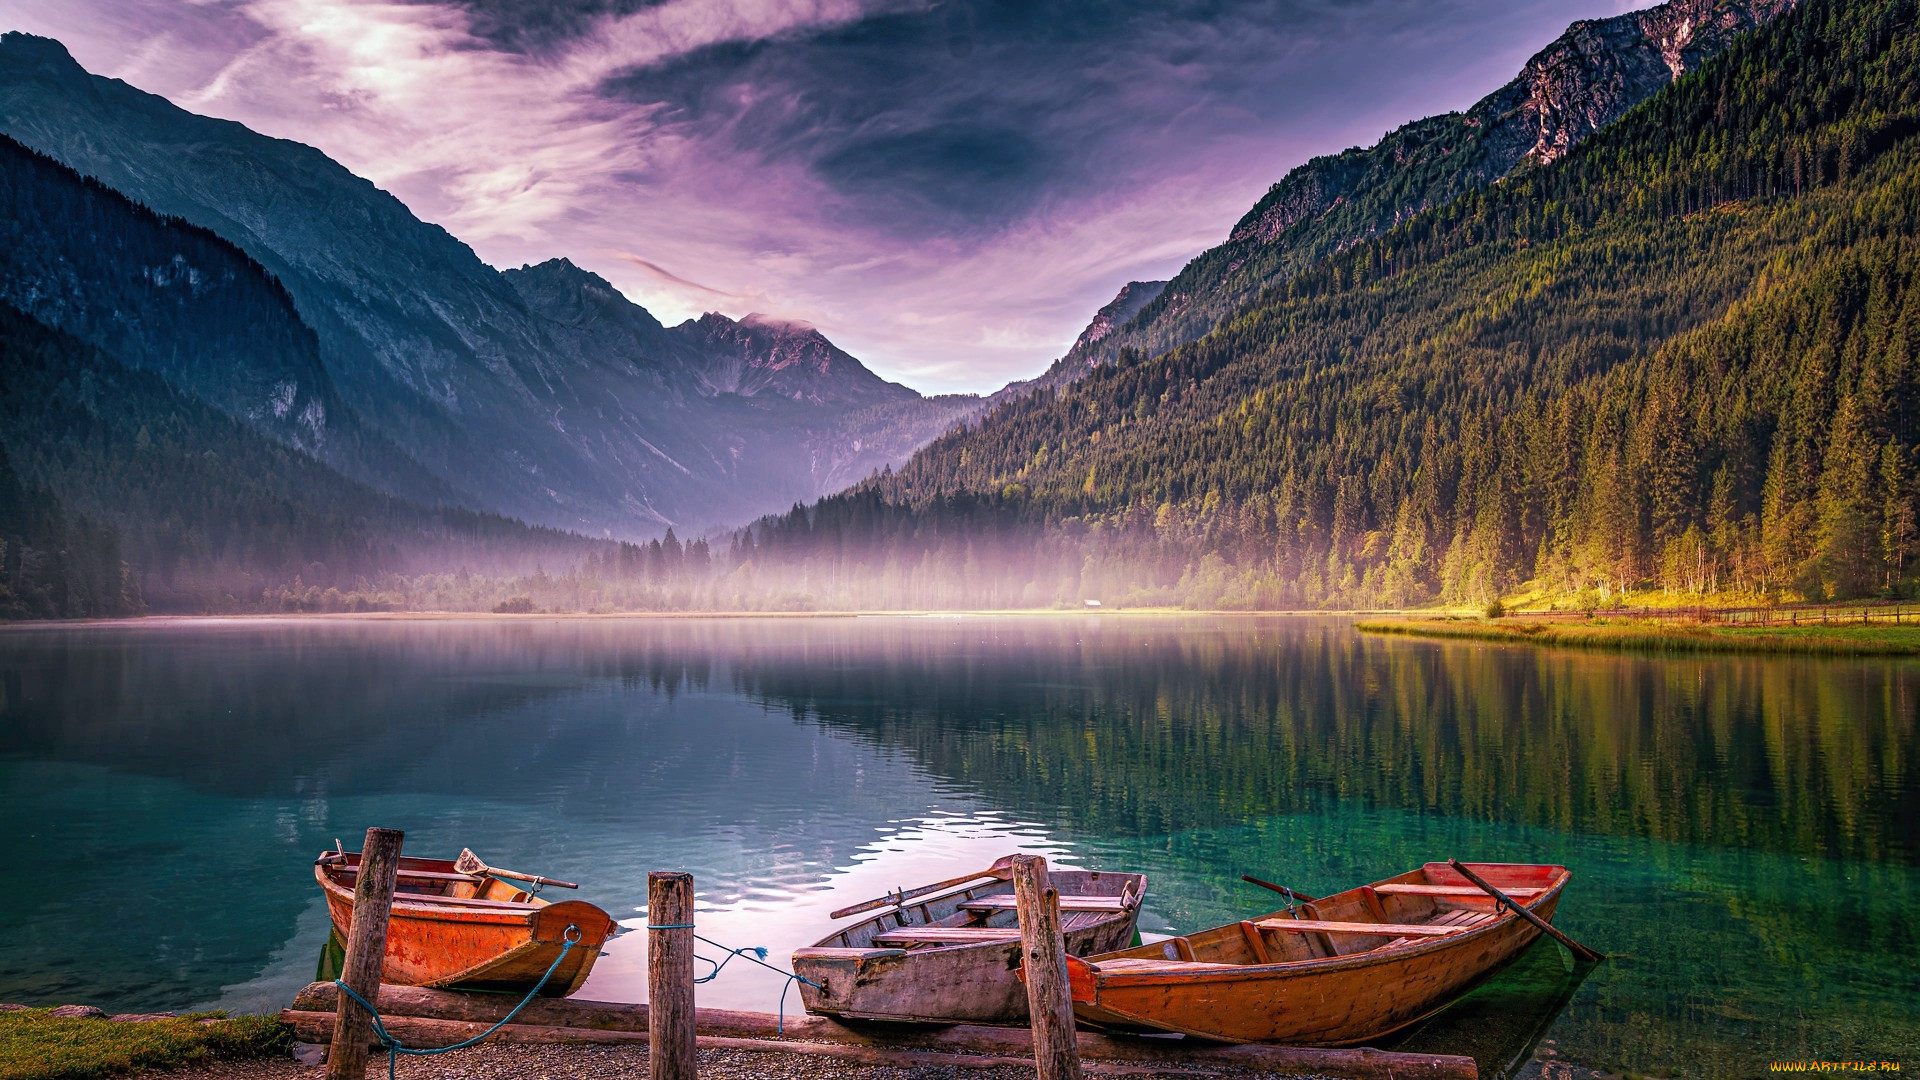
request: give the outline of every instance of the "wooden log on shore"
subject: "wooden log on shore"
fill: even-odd
[[[1084,1069],[1094,1062],[1139,1062],[1170,1068],[1236,1067],[1367,1080],[1477,1080],[1477,1066],[1471,1057],[1398,1053],[1367,1049],[1338,1049],[1196,1043],[1175,1038],[1108,1036],[1083,1031],[1076,1037]],[[782,1030],[781,1017],[771,1014],[700,1008],[695,1010],[700,1046],[714,1039],[766,1039],[768,1052],[780,1051],[782,1043],[882,1048],[1010,1057],[1032,1062],[1033,1046],[1029,1030],[971,1025],[913,1027],[899,1032],[848,1027],[823,1017],[788,1017]],[[468,994],[415,987],[383,986],[377,1001],[389,1030],[409,1046],[446,1046],[472,1036],[504,1017],[515,1002],[506,995]],[[513,1043],[646,1044],[648,1028],[647,1005],[538,998],[493,1039]],[[330,982],[306,986],[282,1017],[303,1040],[324,1041],[338,992]]]
[[[1032,1059],[1028,1057],[797,1042],[714,1036],[701,1036],[698,1043],[702,1049],[725,1049],[763,1053],[793,1053],[879,1066],[955,1067],[974,1068],[1024,1067],[1032,1064]],[[1220,1075],[1216,1070],[1110,1062],[1082,1066],[1084,1070],[1111,1075],[1168,1074],[1174,1073],[1199,1077]]]
[[[371,1001],[380,986],[391,906],[397,885],[397,872],[404,833],[398,830],[373,827],[365,834],[341,979],[359,995]],[[326,1072],[327,1080],[364,1080],[368,1058],[368,1045],[373,1035],[373,1016],[348,994],[338,994]]]

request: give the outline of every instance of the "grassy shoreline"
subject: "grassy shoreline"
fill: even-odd
[[[1781,653],[1838,656],[1920,657],[1920,625],[1857,624],[1746,627],[1721,624],[1602,618],[1568,621],[1428,617],[1364,620],[1355,624],[1357,630],[1371,634],[1569,647],[1630,652],[1692,652]]]
[[[229,1018],[218,1012],[119,1022],[102,1017],[56,1017],[47,1009],[16,1009],[0,1012],[0,1080],[89,1080],[149,1069],[172,1069],[208,1062],[285,1057],[292,1043],[291,1029],[276,1017],[251,1015]]]

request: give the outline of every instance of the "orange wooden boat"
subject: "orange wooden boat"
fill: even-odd
[[[483,866],[469,851],[458,862],[401,857],[381,979],[388,983],[449,989],[528,992],[552,967],[571,928],[577,928],[577,940],[541,991],[542,996],[563,997],[575,992],[587,977],[616,924],[603,909],[579,899],[553,903],[533,894],[526,886],[561,883]],[[317,859],[314,872],[325,895],[335,931],[345,942],[351,925],[360,853],[330,850]]]
[[[1134,948],[1067,962],[1077,1018],[1091,1026],[1117,1030],[1176,1032],[1219,1041],[1339,1046],[1362,1043],[1404,1028],[1439,1011],[1518,956],[1541,932],[1444,863],[1430,863],[1417,870],[1264,916]],[[1542,919],[1550,920],[1570,873],[1557,865],[1470,863],[1467,867]]]

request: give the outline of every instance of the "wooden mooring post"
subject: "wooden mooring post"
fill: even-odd
[[[389,917],[396,886],[400,852],[404,836],[403,831],[374,827],[366,832],[355,887],[353,912],[340,980],[367,1000],[376,1002],[386,948]],[[373,1014],[347,994],[340,994],[336,1009],[333,1037],[327,1060],[326,1080],[364,1080],[373,1030]]]
[[[692,875],[682,872],[650,872],[648,879],[648,1019],[650,1080],[695,1080],[697,1075],[694,985],[694,892]]]
[[[1081,1080],[1082,1075],[1057,891],[1052,885],[1044,857],[1023,854],[1013,857],[1012,868],[1034,1052],[1038,1080]]]

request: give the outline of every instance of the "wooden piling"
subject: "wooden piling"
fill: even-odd
[[[1024,854],[1012,858],[1012,873],[1022,945],[1022,958],[1029,1004],[1037,1080],[1079,1080],[1082,1076],[1057,890],[1052,886],[1044,857]]]
[[[649,1058],[651,1080],[695,1080],[697,1075],[694,988],[694,900],[692,875],[682,872],[649,872],[648,910]]]
[[[341,980],[368,1001],[376,1001],[385,954],[389,917],[395,891],[403,831],[376,827],[368,829],[363,843]],[[327,1060],[326,1080],[364,1080],[373,1028],[373,1015],[350,996],[342,993],[337,1001],[333,1037]]]

